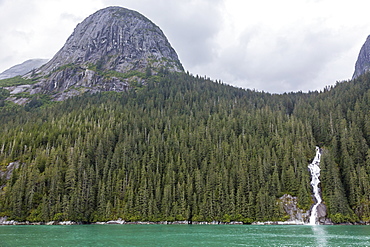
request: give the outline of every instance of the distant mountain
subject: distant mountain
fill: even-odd
[[[20,64],[13,66],[10,68],[1,73],[0,74],[0,80],[10,78],[17,76],[23,75],[29,72],[34,69],[36,69],[43,65],[49,61],[49,59],[30,59]]]
[[[367,72],[370,70],[370,35],[369,35],[366,40],[361,49],[357,60],[355,66],[355,71],[353,75],[352,79],[354,79]]]

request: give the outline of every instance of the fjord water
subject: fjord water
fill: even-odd
[[[370,226],[331,226],[315,225],[311,226],[307,225],[296,226],[288,225],[264,225],[260,226],[254,225],[75,225],[73,226],[0,226],[0,246],[114,246],[370,246]]]

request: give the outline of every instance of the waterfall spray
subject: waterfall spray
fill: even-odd
[[[320,176],[320,167],[321,149],[318,147],[316,147],[316,154],[314,159],[310,165],[308,167],[310,171],[311,175],[311,185],[313,189],[313,193],[316,200],[316,204],[312,207],[309,225],[316,225],[317,217],[317,208],[322,201],[318,185],[320,182],[319,178]]]

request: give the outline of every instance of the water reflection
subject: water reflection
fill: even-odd
[[[325,226],[315,225],[314,225],[310,228],[312,228],[313,234],[316,241],[316,245],[314,246],[318,246],[323,247],[327,246],[328,236],[328,234],[325,228]]]

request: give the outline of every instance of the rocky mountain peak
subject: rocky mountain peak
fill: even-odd
[[[366,72],[370,71],[370,35],[369,35],[366,40],[361,49],[357,60],[355,66],[355,71],[353,75],[352,79],[354,79],[358,77]]]
[[[181,71],[183,70],[176,53],[159,27],[142,15],[137,12],[120,7],[110,7],[100,10],[86,18],[82,23],[78,24],[74,31],[63,47],[45,67],[41,71],[43,74],[51,72],[61,66],[72,63],[76,65],[95,65],[102,70],[112,70],[124,73],[131,70],[137,70],[141,71],[148,66],[155,68],[165,65],[175,71]]]
[[[143,84],[149,75],[154,75],[163,69],[178,72],[184,71],[176,53],[160,28],[138,12],[120,7],[108,7],[93,14],[77,25],[72,34],[67,40],[65,44],[48,63],[38,69],[27,74],[23,78],[27,81],[33,80],[33,85],[11,87],[7,90],[18,93],[25,92],[30,94],[45,93],[50,94],[54,100],[63,100],[67,98],[87,91],[91,92],[108,91],[125,91],[132,84]]]

